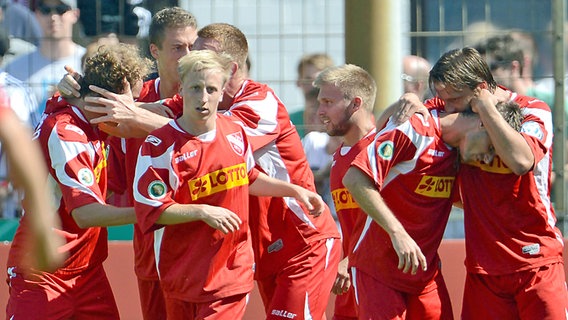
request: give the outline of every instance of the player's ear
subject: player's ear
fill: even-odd
[[[352,103],[353,107],[353,111],[355,111],[359,110],[362,106],[363,101],[362,101],[361,97],[355,96],[357,97],[353,98]]]

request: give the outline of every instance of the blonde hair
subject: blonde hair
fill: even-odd
[[[226,54],[219,53],[209,50],[195,50],[190,52],[179,60],[178,66],[178,70],[180,77],[183,82],[187,74],[193,72],[203,72],[209,70],[214,70],[222,72],[223,76],[223,84],[227,81],[231,74],[231,68],[232,58]]]
[[[314,82],[315,87],[320,88],[326,84],[330,84],[339,88],[343,94],[344,98],[350,100],[357,96],[362,98],[363,102],[363,108],[369,111],[373,111],[377,90],[377,86],[375,81],[373,78],[367,71],[360,67],[352,64],[345,64],[347,65],[329,67],[319,73]]]

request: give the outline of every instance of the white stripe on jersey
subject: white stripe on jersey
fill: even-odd
[[[82,184],[77,180],[69,176],[65,170],[66,164],[76,158],[80,154],[86,152],[88,155],[90,163],[94,163],[96,151],[93,148],[92,143],[86,143],[86,144],[78,142],[62,141],[59,137],[57,130],[57,126],[54,126],[52,131],[49,136],[48,143],[49,154],[51,158],[51,164],[60,183],[71,188],[79,190],[83,193],[88,194],[99,201],[99,203],[104,204],[106,199],[102,199],[90,189]],[[94,178],[96,176],[92,173]]]

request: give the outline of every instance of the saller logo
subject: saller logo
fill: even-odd
[[[348,189],[344,188],[340,188],[332,191],[332,196],[336,210],[338,211],[346,209],[354,209],[359,208],[359,207],[348,190]]]
[[[294,319],[297,315],[297,314],[289,312],[285,310],[278,310],[274,309],[271,311],[271,315],[273,315],[281,317],[287,319]]]
[[[423,176],[420,182],[415,190],[415,193],[434,198],[449,198],[451,193],[455,177],[448,177],[440,176],[442,177],[434,176],[429,176],[425,175],[427,176]]]
[[[249,183],[246,165],[247,164],[242,163],[225,168],[215,171],[203,176],[189,181],[190,196],[194,201],[200,198],[204,197],[240,186],[245,185]]]

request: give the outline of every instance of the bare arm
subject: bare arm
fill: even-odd
[[[156,223],[164,225],[168,225],[199,221],[203,221],[213,228],[221,231],[226,234],[240,229],[242,222],[238,215],[229,210],[222,207],[202,204],[175,204],[170,206],[163,211]]]
[[[117,207],[110,205],[98,203],[93,203],[74,209],[72,212],[72,216],[79,227],[84,228],[99,226],[113,226],[131,224],[136,223],[136,215],[133,207]]]
[[[520,133],[513,129],[503,118],[497,110],[495,106],[498,102],[497,98],[492,93],[485,89],[481,89],[471,101],[472,110],[479,114],[480,119],[487,131],[496,153],[507,166],[517,175],[522,175],[528,172],[533,167],[535,159],[530,146]]]
[[[34,237],[32,247],[36,248],[36,267],[42,270],[51,271],[60,266],[65,257],[57,252],[57,248],[63,245],[63,239],[59,237],[53,232],[52,228],[60,228],[60,222],[55,210],[52,206],[46,182],[47,172],[39,146],[31,138],[31,131],[23,125],[14,113],[10,111],[0,117],[0,139],[10,165],[10,177],[14,182],[15,186],[24,190],[25,198],[26,215],[30,222]]]
[[[249,187],[249,193],[256,196],[288,197],[293,197],[305,206],[309,211],[311,215],[318,216],[324,211],[326,205],[320,196],[316,193],[305,189],[299,186],[270,177],[263,173],[260,173],[257,178]]]
[[[395,121],[399,124],[403,123],[409,119],[414,113],[421,113],[427,121],[430,115],[427,109],[417,95],[413,93],[404,93],[399,99],[384,110],[377,118],[376,125],[378,131],[385,126],[391,116],[394,116]]]
[[[427,269],[427,264],[426,259],[421,250],[392,212],[385,203],[382,197],[371,180],[360,170],[354,167],[350,167],[343,179],[343,183],[348,189],[356,201],[363,210],[388,233],[399,260],[398,267],[402,272],[407,273],[416,274],[418,267],[422,266],[423,271]]]
[[[128,138],[133,137],[145,137],[150,132],[167,124],[172,119],[157,114],[153,112],[137,106],[134,101],[128,82],[125,82],[126,92],[123,94],[117,94],[96,86],[90,86],[91,90],[101,95],[101,97],[86,97],[84,101],[88,104],[84,107],[88,111],[101,114],[101,116],[91,120],[91,124],[98,124],[101,129],[112,135]],[[115,123],[116,126],[111,125],[107,123]]]
[[[339,262],[337,275],[333,286],[332,288],[332,292],[337,295],[343,294],[347,292],[351,286],[351,282],[350,275],[348,271],[348,266],[349,260],[347,256]]]

